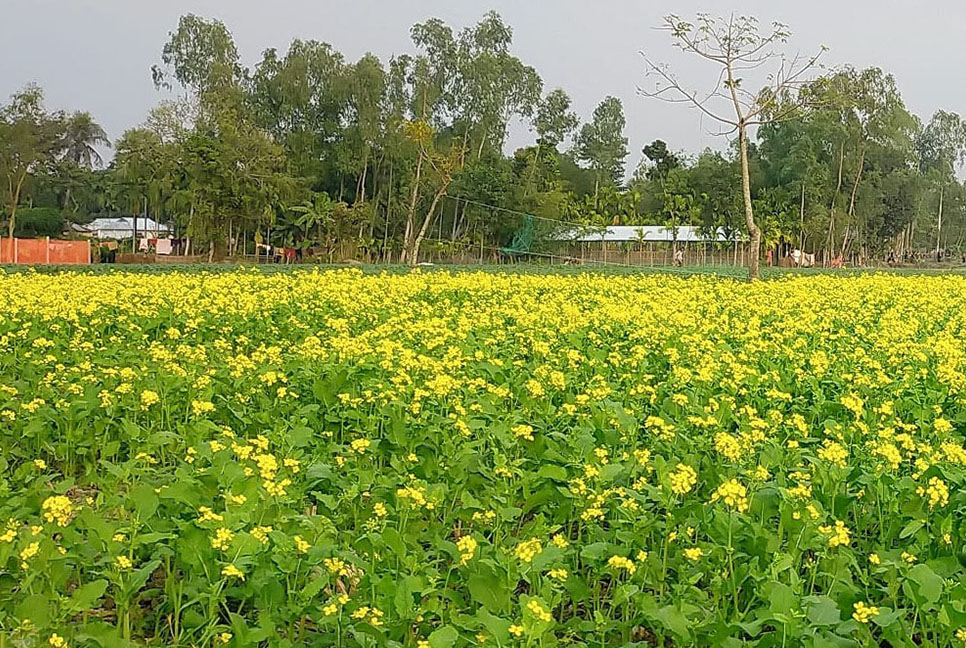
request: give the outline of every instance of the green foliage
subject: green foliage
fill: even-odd
[[[8,224],[8,233],[12,236],[16,228],[16,216],[28,180],[39,173],[47,166],[53,163],[63,149],[64,139],[65,117],[62,113],[48,113],[43,104],[43,92],[38,86],[30,85],[12,96],[9,104],[0,107],[0,172],[3,181],[0,185],[0,194],[3,198]]]
[[[102,267],[80,272],[0,274],[0,468],[0,624],[13,645],[67,645],[384,646],[686,646],[959,645],[966,620],[962,560],[966,359],[959,340],[964,277],[813,276],[749,285],[722,278],[555,272],[270,271],[212,266],[161,271],[156,265],[141,273]],[[326,210],[318,195],[310,210]]]
[[[575,141],[575,151],[578,159],[588,164],[596,173],[596,185],[619,186],[623,184],[624,163],[628,154],[627,141],[623,131],[626,124],[621,101],[614,97],[608,97],[595,109],[592,121],[583,126]]]
[[[35,238],[48,236],[53,237],[60,237],[64,230],[65,220],[63,215],[59,209],[46,207],[44,208],[23,208],[19,210],[14,236],[26,238]]]
[[[203,94],[220,85],[231,85],[243,74],[239,62],[239,55],[231,33],[221,21],[207,20],[192,14],[186,14],[180,19],[176,30],[170,34],[170,39],[164,46],[161,57],[163,66],[155,66],[152,70],[155,85],[169,87],[171,77],[181,85]]]
[[[324,260],[399,261],[421,239],[453,254],[471,249],[492,252],[508,245],[522,223],[520,214],[594,225],[628,224],[693,225],[730,233],[747,231],[741,187],[741,159],[737,142],[689,156],[659,138],[642,148],[643,159],[629,181],[624,177],[628,148],[623,104],[607,96],[582,126],[565,89],[545,89],[537,71],[513,53],[513,28],[493,11],[474,24],[458,29],[435,17],[411,27],[412,50],[383,61],[370,53],[352,61],[325,42],[296,39],[284,50],[266,49],[250,70],[244,67],[229,27],[220,21],[185,14],[169,35],[153,73],[159,87],[181,86],[189,96],[157,105],[143,125],[120,134],[113,162],[103,170],[101,155],[111,140],[90,114],[48,112],[39,87],[27,86],[0,109],[0,190],[9,233],[22,206],[57,208],[74,222],[117,213],[150,216],[191,238],[194,251],[234,253],[256,238],[271,245],[296,248]],[[741,101],[754,107],[757,128],[747,146],[752,206],[766,243],[857,260],[943,248],[966,249],[966,192],[958,176],[966,154],[966,125],[957,114],[940,110],[927,121],[912,115],[887,70],[844,66],[816,79],[758,93],[743,78],[731,82]],[[757,47],[771,54],[789,35],[783,24],[763,33],[753,18],[736,16],[730,25],[740,50]],[[707,14],[692,22],[668,16],[670,33],[709,46],[724,23]],[[505,147],[510,123],[530,124],[533,141],[508,155]],[[537,225],[539,239],[550,237],[556,225]],[[332,202],[320,210],[320,196]]]

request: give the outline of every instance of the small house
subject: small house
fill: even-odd
[[[168,238],[171,233],[171,228],[167,225],[159,223],[148,217],[122,216],[124,217],[97,218],[85,226],[91,235],[99,239],[111,239],[118,240],[135,238],[135,233],[138,238]]]

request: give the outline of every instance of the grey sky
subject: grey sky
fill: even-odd
[[[731,2],[679,0],[661,2],[641,0],[491,0],[482,3],[463,0],[165,0],[2,0],[4,21],[0,22],[0,96],[4,99],[29,81],[42,85],[52,108],[89,110],[115,139],[127,128],[142,122],[151,106],[163,97],[152,86],[149,67],[158,61],[161,47],[181,14],[190,12],[224,21],[234,35],[246,64],[253,65],[268,46],[284,50],[294,37],[327,41],[353,60],[369,50],[384,59],[394,53],[413,51],[408,34],[411,24],[436,15],[457,29],[477,21],[488,9],[496,9],[514,29],[514,53],[539,71],[547,88],[564,87],[584,120],[602,98],[610,93],[624,100],[632,168],[643,145],[657,138],[666,139],[672,148],[696,152],[707,145],[721,146],[695,112],[636,96],[636,86],[644,82],[640,50],[676,66],[682,78],[707,82],[709,70],[672,49],[668,35],[654,30],[668,11],[688,17],[699,11],[752,14],[764,21],[781,20],[793,30],[792,50],[813,51],[823,44],[831,48],[824,61],[831,65],[879,66],[895,75],[908,107],[926,120],[937,108],[966,112],[966,46],[961,30],[966,21],[966,3],[956,0],[921,2],[889,0],[735,0]],[[522,144],[530,136],[517,125],[508,146]]]

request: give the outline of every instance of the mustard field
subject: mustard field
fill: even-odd
[[[505,647],[600,646],[966,646],[966,494],[966,277],[792,277],[753,284],[707,277],[460,273],[365,275],[358,271],[234,272],[0,274],[0,646],[196,646]]]

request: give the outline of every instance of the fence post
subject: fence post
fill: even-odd
[[[45,248],[46,252],[46,259],[45,263],[50,265],[50,237],[46,235],[46,244]]]

